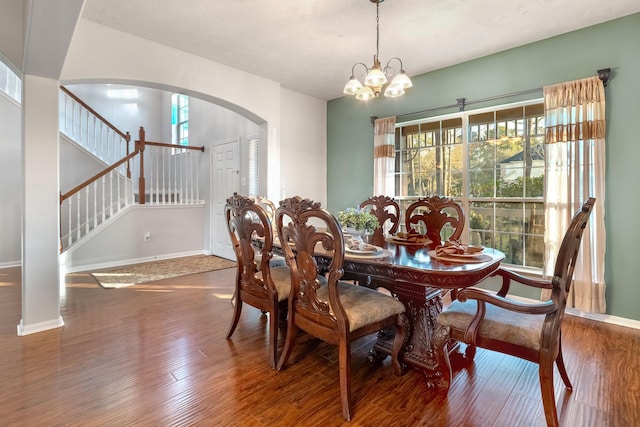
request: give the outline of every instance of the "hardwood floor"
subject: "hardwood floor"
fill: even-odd
[[[237,330],[229,342],[225,337],[232,311],[230,301],[235,269],[198,274],[120,289],[102,289],[90,275],[76,274],[67,276],[66,294],[61,305],[65,327],[22,337],[15,335],[21,316],[19,268],[0,269],[0,426],[129,426],[133,425],[272,426],[544,426],[536,364],[479,349],[474,364],[454,373],[454,380],[447,398],[425,389],[421,376],[414,370],[399,378],[393,375],[388,359],[380,366],[372,366],[365,358],[374,337],[359,340],[353,345],[352,376],[355,418],[350,424],[342,421],[336,348],[302,335],[286,370],[277,372],[268,367],[267,319],[257,310],[245,305]],[[566,316],[563,334],[565,359],[574,392],[566,392],[556,371],[556,394],[561,425],[569,426],[637,426],[640,418],[640,331]]]

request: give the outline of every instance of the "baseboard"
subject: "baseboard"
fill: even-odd
[[[602,322],[640,330],[640,321],[606,314],[592,313],[583,312],[575,309],[567,308],[565,311],[566,314],[574,316]]]
[[[594,313],[589,313],[571,308],[565,308],[565,314],[610,324],[612,324],[630,328],[640,330],[640,321],[606,314]],[[509,295],[509,298],[528,303],[539,303],[540,301],[528,298],[513,295]]]
[[[186,252],[167,254],[131,259],[126,259],[96,264],[91,264],[75,266],[65,271],[68,273],[72,273],[83,272],[116,267],[125,265],[129,265],[161,260],[181,257],[208,254],[202,251],[189,251],[191,252]],[[65,268],[64,262],[61,260],[61,269]]]
[[[24,325],[22,318],[17,327],[17,336],[23,336],[44,331],[57,328],[64,326],[64,322],[61,316],[59,316],[58,319],[51,320],[37,323],[29,325]]]
[[[0,269],[5,268],[17,267],[21,267],[21,261],[11,261],[13,262],[8,262],[0,263]]]

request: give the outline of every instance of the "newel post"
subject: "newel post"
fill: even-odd
[[[139,137],[138,146],[140,159],[139,182],[139,190],[138,188],[139,196],[139,204],[145,204],[146,194],[145,189],[144,166],[144,161],[145,139],[145,131],[143,127],[140,127],[139,132]]]

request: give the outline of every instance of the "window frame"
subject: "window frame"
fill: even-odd
[[[460,120],[462,156],[462,187],[460,195],[442,194],[437,195],[449,197],[461,204],[465,215],[465,225],[462,239],[464,243],[477,243],[471,237],[470,218],[471,207],[477,203],[493,203],[494,209],[501,203],[521,203],[524,210],[532,202],[544,206],[544,189],[540,196],[526,196],[524,188],[522,196],[516,197],[499,197],[497,193],[499,186],[496,182],[497,171],[499,167],[499,160],[494,158],[494,180],[492,196],[471,196],[470,191],[470,144],[471,136],[470,117],[483,114],[491,113],[495,116],[501,111],[519,108],[525,110],[526,107],[540,105],[544,109],[542,97],[528,100],[434,116],[396,123],[395,163],[396,167],[393,174],[395,193],[395,197],[401,206],[401,211],[405,211],[409,204],[421,197],[436,195],[436,193],[409,196],[401,193],[403,182],[403,177],[407,172],[401,169],[404,163],[401,157],[404,153],[402,142],[398,140],[403,128],[430,124],[434,128],[433,123],[439,123],[439,132],[448,127],[442,127],[442,123],[454,120]],[[526,231],[527,220],[523,212],[522,231],[516,234],[522,237],[522,243],[527,239],[544,238],[544,228],[534,234]],[[542,274],[544,266],[544,255],[541,267],[524,265],[524,258],[521,264],[504,263],[517,270],[537,274]],[[523,116],[526,138],[537,138],[544,145],[544,126],[541,137],[539,124],[535,135],[529,134],[527,117]],[[498,222],[494,212],[490,233],[495,234],[499,233],[510,234],[498,228]],[[505,120],[494,119],[496,124]],[[499,135],[494,135],[493,139],[497,140]],[[544,120],[544,110],[540,115]],[[543,165],[542,174],[546,167]]]
[[[189,97],[190,96],[178,93],[173,93],[171,96],[171,115],[172,143],[176,145],[185,146],[189,145],[188,125],[189,123]],[[185,149],[175,148],[172,150],[172,154],[177,154],[185,152]],[[186,137],[184,130],[186,125]]]

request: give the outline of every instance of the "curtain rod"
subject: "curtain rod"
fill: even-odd
[[[543,91],[543,87],[538,88],[530,89],[517,92],[508,93],[508,94],[494,96],[471,101],[468,101],[464,98],[460,98],[456,99],[456,104],[442,106],[396,116],[396,119],[446,109],[458,107],[460,111],[464,111],[465,106],[495,100],[505,98]],[[597,70],[598,77],[603,81],[603,85],[607,86],[610,74],[610,68]],[[372,126],[378,117],[376,116],[371,116],[371,120]]]

